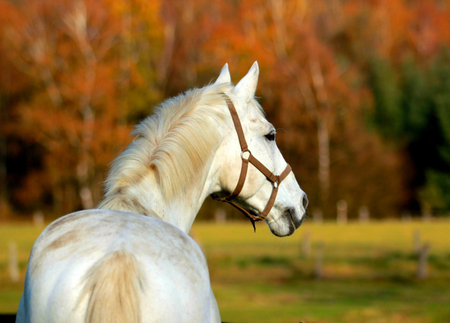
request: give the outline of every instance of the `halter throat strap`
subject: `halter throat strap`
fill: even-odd
[[[223,198],[212,196],[213,199],[223,202],[227,202],[239,210],[254,223],[254,222],[263,220],[267,217],[275,202],[280,183],[288,176],[292,169],[288,163],[280,175],[276,175],[273,173],[258,160],[251,152],[248,147],[240,120],[234,105],[229,97],[225,93],[221,93],[224,97],[231,115],[238,137],[241,149],[241,155],[242,161],[240,174],[237,185],[232,193],[228,196]],[[257,169],[271,182],[273,187],[271,195],[267,204],[262,213],[258,216],[253,215],[241,206],[231,201],[239,195],[244,185],[248,170],[249,162]]]

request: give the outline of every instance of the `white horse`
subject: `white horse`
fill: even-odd
[[[255,219],[265,211],[265,219],[273,233],[278,236],[290,235],[300,226],[305,212],[306,197],[275,144],[275,129],[265,118],[261,107],[254,99],[259,71],[256,61],[245,77],[234,87],[226,64],[215,83],[200,89],[194,89],[162,103],[154,114],[137,126],[134,132],[135,139],[114,163],[107,180],[105,198],[98,209],[81,211],[64,216],[50,224],[35,242],[29,260],[24,289],[17,316],[17,322],[69,323],[74,322],[196,322],[220,322],[219,310],[211,288],[206,260],[199,247],[187,234],[204,200],[210,195],[220,198],[232,192],[242,176],[247,177],[235,197],[235,202]],[[241,125],[250,151],[242,148],[242,139],[235,134]],[[241,174],[249,160],[248,174]],[[232,118],[232,108],[237,116]]]

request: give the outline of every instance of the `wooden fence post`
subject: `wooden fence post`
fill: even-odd
[[[418,254],[420,253],[420,249],[422,248],[421,238],[421,234],[420,230],[416,230],[414,231],[413,240],[413,244],[414,252]]]
[[[37,227],[40,227],[44,225],[44,216],[42,212],[38,211],[33,214],[33,225]]]
[[[313,221],[316,223],[322,223],[323,221],[323,214],[321,209],[317,208],[316,207],[313,211]]]
[[[421,210],[422,212],[422,217],[423,221],[430,221],[432,218],[432,212],[431,205],[428,203],[424,203],[422,206]]]
[[[347,222],[347,202],[344,200],[339,200],[337,204],[337,223],[340,224],[346,224]]]
[[[222,224],[226,222],[226,213],[224,209],[220,208],[218,208],[215,213],[215,219],[216,223]]]
[[[410,222],[412,218],[412,216],[410,212],[404,211],[406,212],[403,212],[401,216],[401,220],[404,222]]]
[[[418,269],[418,273],[417,275],[419,279],[424,279],[428,277],[428,260],[430,245],[429,243],[425,243],[420,249],[419,254]]]
[[[309,258],[311,253],[311,232],[307,231],[303,234],[302,239],[302,254],[307,258]]]
[[[359,222],[362,223],[368,223],[370,218],[370,212],[368,207],[366,206],[361,206],[359,209]]]
[[[314,277],[317,279],[321,279],[323,276],[323,266],[324,248],[324,244],[321,240],[317,245],[315,251],[315,260]]]
[[[15,283],[19,282],[20,276],[18,263],[17,248],[17,244],[13,241],[9,243],[9,263],[8,267],[11,281]]]

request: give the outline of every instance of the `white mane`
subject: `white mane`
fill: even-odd
[[[111,208],[119,202],[113,200],[118,195],[123,194],[126,189],[141,180],[150,172],[155,172],[164,198],[169,200],[182,190],[188,182],[195,180],[206,163],[208,163],[216,150],[221,140],[217,127],[224,119],[228,111],[224,108],[225,104],[224,97],[219,93],[231,90],[231,85],[221,84],[217,85],[210,85],[200,89],[193,89],[165,101],[156,108],[155,113],[147,118],[138,125],[133,132],[136,137],[123,153],[114,161],[113,166],[106,181],[106,192],[104,201],[100,204],[99,208]]]

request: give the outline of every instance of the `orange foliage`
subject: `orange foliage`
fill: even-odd
[[[406,55],[414,55],[421,63],[432,59],[442,45],[450,45],[450,6],[442,2],[425,0],[397,0],[300,1],[288,0],[211,1],[203,0],[174,1],[118,0],[28,0],[16,4],[0,0],[0,64],[2,68],[0,91],[6,110],[2,111],[1,135],[7,142],[17,140],[42,149],[40,160],[43,165],[24,172],[20,184],[9,184],[13,203],[30,204],[29,209],[47,207],[60,214],[86,206],[77,193],[83,186],[91,189],[94,202],[98,202],[103,194],[100,185],[108,165],[129,140],[131,125],[151,112],[154,104],[181,91],[210,82],[224,63],[228,62],[235,80],[244,74],[253,61],[258,60],[261,68],[261,77],[258,91],[269,118],[279,129],[279,143],[293,166],[301,185],[310,195],[313,204],[333,213],[335,200],[346,199],[352,212],[362,205],[370,205],[380,217],[387,210],[392,211],[402,203],[402,194],[387,196],[386,192],[401,191],[402,175],[399,170],[400,156],[383,145],[377,136],[369,130],[362,119],[373,101],[366,84],[367,61],[373,56],[382,56],[397,65]],[[38,188],[37,182],[46,178],[49,183]],[[8,163],[8,156],[2,156],[1,164]],[[38,201],[49,195],[46,204]]]

